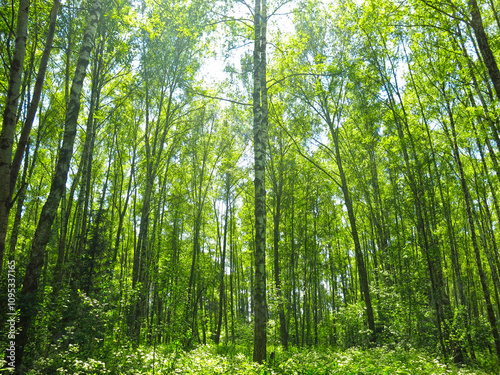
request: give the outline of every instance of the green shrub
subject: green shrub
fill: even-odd
[[[38,370],[30,372],[29,375],[42,374],[67,374],[78,375],[109,374],[124,375],[183,374],[209,375],[216,374],[267,375],[327,375],[332,374],[355,375],[385,375],[400,374],[417,375],[440,374],[457,374],[455,375],[497,373],[500,369],[496,361],[483,359],[483,370],[476,368],[459,368],[423,351],[411,348],[407,349],[400,347],[393,349],[382,347],[364,349],[355,347],[342,351],[334,351],[330,349],[301,349],[293,347],[287,353],[279,347],[270,347],[268,351],[275,350],[275,358],[267,364],[262,365],[252,362],[248,348],[242,346],[202,345],[188,352],[184,351],[178,346],[163,346],[155,347],[140,347],[135,349],[125,346],[117,347],[104,361],[91,358],[80,358],[77,346],[71,346],[69,351],[56,357],[57,361],[46,359],[38,363]],[[47,366],[44,371],[43,364]],[[59,367],[55,367],[56,362]]]

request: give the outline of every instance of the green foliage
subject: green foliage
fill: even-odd
[[[105,359],[84,358],[78,355],[78,346],[72,344],[55,372],[59,374],[89,375],[94,374],[149,375],[154,374],[185,374],[202,375],[225,374],[260,375],[327,375],[331,374],[356,375],[387,375],[398,374],[417,375],[440,374],[487,374],[479,368],[458,367],[448,364],[428,353],[411,348],[407,349],[397,348],[391,351],[385,347],[367,349],[353,348],[343,351],[299,349],[294,347],[290,352],[276,351],[276,357],[263,366],[253,362],[243,347],[233,347],[210,345],[204,345],[186,353],[175,346],[141,347],[134,350],[127,347],[118,347]],[[43,370],[32,370],[29,375],[46,374]],[[493,366],[489,368],[492,372],[499,367]]]
[[[491,353],[495,350],[484,290],[489,291],[498,325],[500,285],[494,277],[500,270],[498,255],[500,212],[498,199],[500,168],[498,164],[500,110],[468,22],[465,1],[376,0],[354,1],[270,1],[268,61],[269,115],[266,168],[267,188],[267,332],[275,357],[266,367],[251,363],[255,276],[255,240],[251,97],[253,58],[251,50],[252,16],[250,1],[142,1],[117,0],[107,3],[98,29],[84,90],[76,144],[64,193],[43,259],[43,270],[38,277],[41,308],[33,323],[24,364],[31,374],[144,374],[161,373],[322,374],[473,373],[446,364],[460,349],[465,363],[474,363],[492,373],[500,370]],[[66,101],[90,1],[74,0],[61,8],[55,43],[25,162],[25,182],[18,178],[8,231],[8,254],[16,259],[18,293],[31,255],[30,248],[51,183],[63,131]],[[43,44],[50,2],[32,4],[22,102],[15,138],[20,134]],[[15,34],[15,6],[0,4],[0,83],[5,89]],[[493,0],[480,7],[494,54],[499,57],[499,22]],[[360,275],[360,258],[365,262],[376,332],[369,332]],[[212,68],[203,65],[220,52],[227,58],[217,60],[231,76],[214,85],[202,75]],[[351,201],[361,248],[356,258],[354,236],[341,183],[341,166]],[[478,257],[472,253],[471,229],[478,231]],[[92,135],[84,129],[93,119],[95,139],[86,146]],[[466,215],[465,193],[470,194],[471,221]],[[233,346],[211,345],[218,329],[221,341]],[[286,338],[291,348],[287,353],[281,346]]]
[[[338,345],[345,349],[352,347],[366,347],[369,345],[371,332],[367,327],[365,321],[364,303],[359,303],[351,304],[341,307],[335,315],[338,335]]]
[[[75,293],[63,290],[60,294],[59,301],[48,306],[54,312],[46,317],[49,322],[50,330],[44,331],[44,336],[37,339],[45,341],[45,346],[34,351],[38,355],[33,364],[33,373],[40,374],[51,374],[56,372],[72,374],[80,373],[85,374],[94,371],[101,373],[106,373],[106,367],[102,359],[106,350],[114,350],[114,348],[105,345],[105,336],[109,322],[110,312],[107,305],[91,298],[81,291]],[[51,352],[49,356],[42,355],[43,352]]]
[[[343,352],[337,352],[327,351],[323,352],[313,351],[304,351],[295,354],[277,366],[275,374],[314,374],[320,375],[335,374],[378,375],[401,374],[463,374],[480,374],[484,372],[473,370],[456,368],[451,365],[447,365],[440,360],[415,349],[404,350],[400,348],[392,350],[382,347],[363,350],[356,347]]]

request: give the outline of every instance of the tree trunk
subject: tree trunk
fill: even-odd
[[[229,204],[230,182],[230,175],[228,174],[226,176],[225,209],[223,239],[220,262],[219,289],[219,306],[218,319],[216,331],[215,335],[215,343],[219,344],[220,340],[220,336],[222,324],[223,309],[226,304],[225,282],[224,284],[225,276],[226,253],[227,245],[227,240]],[[226,336],[228,334],[226,331]]]
[[[325,104],[326,117],[331,135],[334,142],[336,163],[338,167],[341,180],[341,187],[344,197],[344,201],[346,206],[353,239],[354,243],[356,263],[358,270],[359,283],[361,293],[365,303],[368,326],[371,331],[372,339],[375,332],[375,320],[369,288],[368,277],[366,268],[360,243],[355,213],[349,190],[341,156],[338,134],[338,129],[336,129]]]
[[[479,7],[476,0],[468,0],[468,4],[471,17],[471,25],[479,47],[480,52],[482,56],[495,90],[497,96],[500,100],[500,71],[493,53],[489,45],[488,38],[485,31]]]
[[[267,134],[267,94],[266,71],[266,35],[267,13],[266,0],[262,0],[262,7],[260,0],[255,0],[254,29],[254,78],[253,107],[254,125],[253,129],[254,137],[254,165],[255,177],[254,181],[255,193],[255,270],[254,293],[254,344],[253,361],[262,363],[267,360],[266,348],[267,342],[266,329],[267,319],[265,254],[266,240],[266,200],[265,177]]]
[[[96,0],[91,10],[87,26],[84,34],[71,90],[70,99],[66,110],[65,127],[62,146],[59,152],[54,178],[52,182],[50,192],[46,202],[43,207],[34,237],[31,249],[29,261],[27,266],[22,290],[20,294],[20,331],[17,342],[16,372],[21,373],[24,350],[29,338],[31,322],[38,312],[38,287],[42,268],[45,256],[45,249],[49,240],[52,226],[66,184],[77,128],[77,122],[81,104],[81,94],[96,31],[102,8],[101,0]]]
[[[20,0],[17,20],[17,24],[15,44],[13,56],[11,64],[8,88],[3,119],[2,129],[0,135],[0,182],[0,219],[0,273],[2,269],[3,261],[5,251],[9,214],[12,205],[9,185],[12,162],[13,143],[16,129],[18,105],[21,91],[22,79],[26,49],[28,19],[29,15],[30,0]]]
[[[278,191],[277,191],[275,212],[273,219],[274,223],[273,234],[274,262],[274,272],[275,284],[278,302],[278,311],[280,326],[280,333],[281,343],[286,351],[288,348],[288,331],[286,323],[284,308],[284,301],[282,289],[281,279],[280,256],[279,252],[280,232],[281,206],[282,184],[283,186],[282,175],[280,171],[280,178]]]
[[[12,164],[10,175],[10,199],[12,198],[23,157],[24,151],[27,145],[32,126],[38,107],[44,82],[49,58],[51,53],[56,24],[57,16],[60,4],[60,0],[54,0],[51,10],[47,37],[42,55],[31,102],[29,106],[26,119],[18,143]]]
[[[451,138],[446,125],[444,129],[451,143],[453,151],[454,158],[458,168],[462,191],[464,195],[466,207],[466,211],[470,229],[470,234],[476,260],[476,264],[478,269],[478,273],[486,304],[487,311],[487,315],[491,328],[491,332],[493,337],[497,355],[500,359],[500,339],[495,316],[488,286],[488,282],[483,267],[476,234],[473,212],[472,201],[466,179],[463,169],[459,150],[456,139],[456,135],[453,116],[448,103],[447,108],[450,122],[451,134]]]
[[[280,133],[278,142],[279,144],[279,159],[278,170],[277,172],[271,158],[271,172],[274,194],[273,230],[274,271],[274,275],[277,299],[278,301],[278,312],[280,328],[280,335],[281,343],[286,351],[288,348],[288,332],[284,308],[285,302],[282,289],[281,277],[280,256],[279,246],[281,234],[280,233],[280,225],[282,214],[282,201],[284,180],[283,176],[284,172],[284,153],[282,139]]]

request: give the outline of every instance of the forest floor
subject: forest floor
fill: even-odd
[[[499,364],[490,359],[480,359],[481,364],[458,367],[454,364],[446,363],[441,359],[417,349],[380,347],[367,349],[353,348],[344,351],[302,349],[293,348],[287,352],[279,351],[275,352],[273,361],[265,365],[259,365],[251,361],[251,355],[249,348],[211,345],[205,345],[187,352],[164,347],[142,347],[132,352],[128,349],[114,351],[106,362],[90,360],[86,361],[72,361],[70,357],[65,357],[65,364],[57,373],[86,374],[200,374],[241,374],[270,375],[274,374],[301,375],[327,375],[331,374],[368,375],[381,375],[404,374],[414,375],[447,374],[500,374]],[[275,348],[269,347],[270,352]]]

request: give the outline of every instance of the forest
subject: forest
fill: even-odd
[[[17,374],[490,374],[500,372],[500,105],[500,1],[494,0],[30,0],[0,0],[0,107],[3,113],[0,140],[0,317],[1,371]]]

